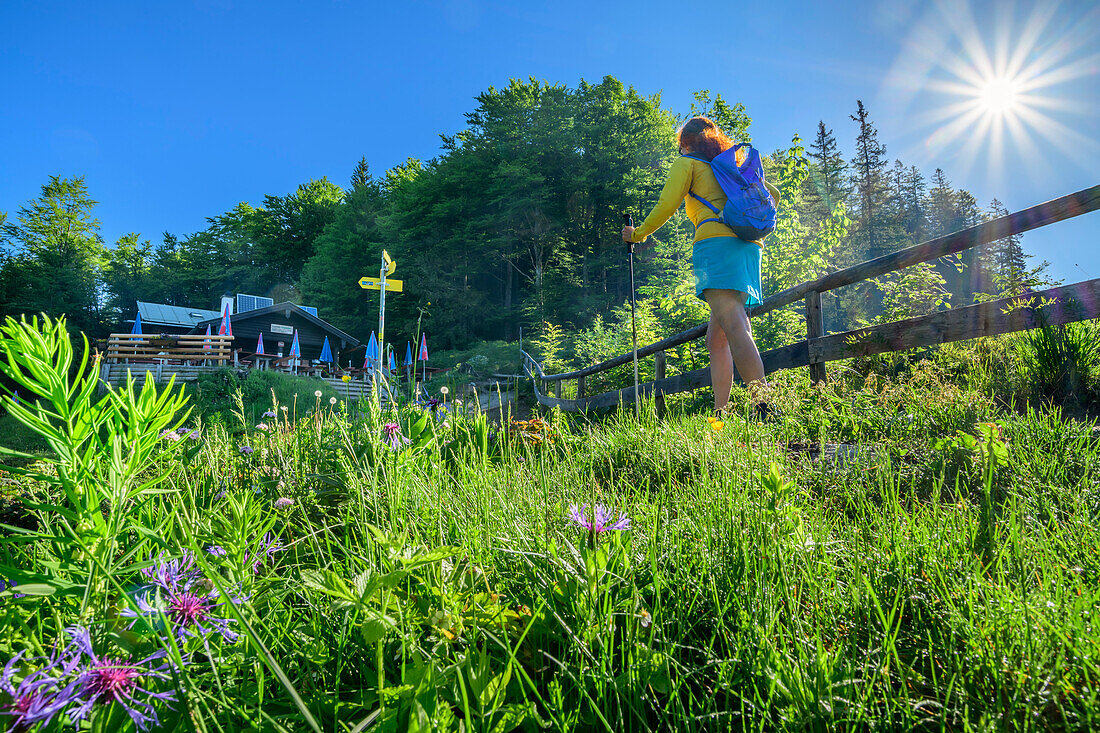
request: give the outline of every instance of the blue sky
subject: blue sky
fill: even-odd
[[[1056,2],[751,2],[735,3],[438,1],[401,3],[180,0],[173,2],[6,2],[0,5],[0,210],[13,215],[52,174],[85,176],[108,242],[132,230],[158,243],[164,230],[183,235],[205,227],[205,218],[322,176],[344,186],[360,155],[377,174],[410,156],[427,159],[439,152],[439,134],[459,131],[477,93],[520,76],[570,84],[612,75],[684,113],[695,89],[708,88],[748,107],[755,142],[766,151],[786,145],[795,132],[808,139],[821,118],[834,130],[845,154],[851,154],[856,126],[849,119],[858,98],[865,101],[889,155],[930,173],[941,166],[955,186],[969,189],[985,207],[994,196],[1014,210],[1100,183],[1100,4],[1090,0]],[[1052,274],[1069,282],[1100,276],[1099,212],[1024,236],[1025,249],[1052,263]],[[999,117],[980,107],[992,82],[1007,84],[1018,103]]]

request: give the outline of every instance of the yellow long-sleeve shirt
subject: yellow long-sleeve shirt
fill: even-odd
[[[694,242],[709,238],[735,236],[731,229],[719,222],[709,222],[699,225],[700,221],[714,217],[714,213],[701,202],[688,195],[690,190],[704,198],[720,211],[726,203],[727,199],[708,164],[682,155],[673,163],[657,204],[643,222],[634,231],[632,238],[634,242],[641,242],[658,229],[675,213],[681,202],[685,201],[686,213],[696,227]],[[765,182],[777,205],[779,201],[779,191]],[[738,165],[742,162],[740,149],[737,154]]]

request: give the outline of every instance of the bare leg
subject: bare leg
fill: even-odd
[[[752,336],[751,328],[745,307],[747,293],[731,290],[705,289],[703,294],[711,308],[711,317],[707,333],[706,341],[711,363],[711,372],[716,410],[724,408],[728,402],[732,384],[733,364],[742,378],[751,388],[760,388],[766,384],[762,361]]]

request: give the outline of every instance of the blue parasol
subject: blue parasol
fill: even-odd
[[[379,364],[379,348],[376,334],[372,332],[366,351],[364,364],[364,368],[372,368]]]
[[[131,334],[142,335],[140,311],[136,314]]]
[[[289,355],[290,357],[299,358],[301,357],[300,345],[297,331],[295,329],[292,342],[290,349]]]
[[[325,363],[331,363],[334,361],[329,342],[326,334],[319,360]]]

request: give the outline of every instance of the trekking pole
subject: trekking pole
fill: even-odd
[[[640,417],[639,386],[639,375],[636,318],[635,311],[634,258],[635,245],[632,241],[629,246],[630,293],[633,347],[634,391],[634,400],[636,415]],[[632,215],[624,212],[623,217],[627,226],[633,227]]]

